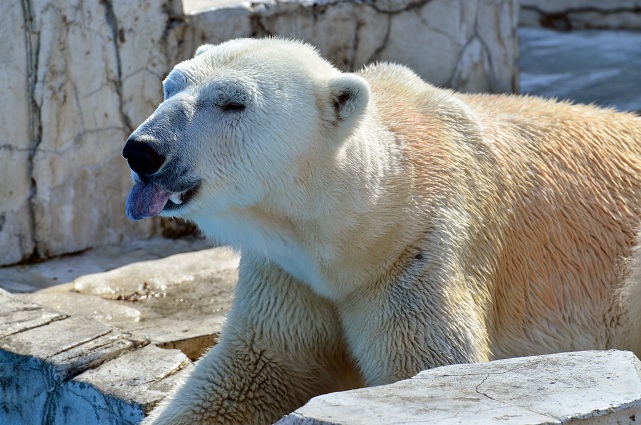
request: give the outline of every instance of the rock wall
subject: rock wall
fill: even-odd
[[[560,30],[585,29],[612,29],[641,31],[641,0],[618,0],[614,1],[592,0],[521,0],[520,25],[534,27],[542,27]]]
[[[190,23],[193,39],[185,43],[188,54],[199,44],[220,42],[235,37],[255,37],[274,35],[304,39],[317,46],[322,54],[343,70],[355,70],[370,62],[389,61],[406,64],[431,83],[470,92],[515,92],[518,88],[518,74],[515,66],[518,56],[518,44],[515,32],[519,6],[516,0],[389,0],[355,1],[321,0],[246,2],[234,5],[226,1],[217,9],[201,10],[206,0],[185,0],[186,12],[191,12]]]
[[[388,385],[323,395],[312,399],[304,406],[279,421],[274,425],[354,425],[384,423],[389,424],[427,424],[442,425],[475,424],[494,425],[509,424],[552,425],[578,424],[587,425],[636,425],[641,417],[641,363],[631,352],[611,350],[574,352],[499,360],[486,363],[445,366],[421,372],[413,378]]]
[[[83,250],[100,244],[118,242],[127,234],[143,237],[157,231],[158,221],[130,223],[124,215],[124,201],[129,182],[129,174],[120,154],[124,140],[161,99],[160,86],[163,76],[175,60],[171,45],[176,36],[171,30],[174,17],[182,18],[181,0],[165,0],[157,2],[100,1],[88,2],[77,0],[54,2],[47,0],[23,0],[7,3],[0,18],[1,38],[12,42],[0,44],[0,74],[5,82],[0,88],[0,97],[13,100],[1,104],[0,127],[4,129],[0,142],[0,265],[53,256]]]
[[[124,216],[124,204],[131,177],[120,153],[127,135],[152,112],[161,100],[161,81],[174,64],[191,56],[196,47],[204,42],[217,43],[234,37],[275,35],[302,38],[318,46],[322,52],[343,69],[355,69],[370,61],[386,60],[405,63],[431,82],[467,91],[512,92],[517,88],[517,42],[515,34],[518,0],[467,0],[271,1],[236,4],[229,1],[186,0],[187,15],[183,14],[181,0],[151,2],[116,0],[84,1],[23,0],[6,4],[0,17],[0,35],[11,42],[0,44],[1,97],[6,100],[0,107],[0,248],[0,266],[55,256],[161,232],[166,223],[156,219],[133,223]],[[220,6],[196,12],[194,6]]]

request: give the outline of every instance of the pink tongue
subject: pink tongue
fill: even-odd
[[[156,216],[162,211],[169,198],[171,193],[158,187],[156,185],[139,182],[134,185],[130,191],[127,199],[126,206],[127,216],[133,220],[139,220],[146,217]]]

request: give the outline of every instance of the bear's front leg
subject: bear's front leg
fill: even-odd
[[[195,369],[183,385],[144,421],[145,425],[216,424],[270,424],[302,405],[315,395],[351,388],[347,379],[351,369],[345,349],[336,311],[327,301],[313,294],[311,290],[270,262],[242,257],[239,278],[232,309],[223,330],[220,342],[197,362]]]
[[[465,282],[451,278],[439,281],[434,278],[437,273],[427,275],[420,272],[420,268],[434,270],[423,264],[415,264],[401,269],[405,270],[401,276],[382,276],[378,282],[355,291],[338,305],[348,346],[358,365],[368,386],[387,384],[409,378],[426,369],[452,364],[489,361],[489,353],[486,330],[483,320],[483,315],[470,290],[464,291]]]

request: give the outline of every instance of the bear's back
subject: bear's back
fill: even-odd
[[[370,82],[373,100],[380,118],[406,149],[417,188],[425,193],[422,198],[452,205],[462,201],[472,214],[467,233],[485,235],[470,247],[468,276],[482,282],[492,303],[488,321],[492,351],[496,358],[602,346],[615,339],[607,329],[618,321],[621,313],[618,301],[613,295],[623,285],[627,272],[623,259],[630,257],[641,222],[641,116],[597,107],[516,95],[461,94],[428,85],[406,67],[383,64],[364,69],[362,76]],[[475,192],[476,183],[482,183],[483,192]],[[433,192],[447,192],[439,199]],[[603,317],[611,322],[603,326]]]

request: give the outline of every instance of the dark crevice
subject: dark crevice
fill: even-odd
[[[418,1],[410,3],[406,7],[396,10],[386,10],[381,8],[374,2],[368,2],[364,3],[371,7],[377,12],[382,14],[393,15],[399,14],[405,12],[414,10],[421,9],[433,0],[421,0],[423,1]]]
[[[259,13],[252,12],[252,14],[250,17],[251,33],[250,37],[263,37],[275,35],[273,33],[266,29],[262,21],[262,17]]]
[[[37,227],[35,210],[36,206],[37,183],[34,177],[34,160],[39,147],[42,142],[42,131],[41,108],[36,98],[38,72],[39,64],[40,42],[40,33],[35,27],[34,18],[30,1],[28,0],[21,0],[25,28],[24,32],[27,64],[27,76],[29,112],[29,135],[30,143],[29,152],[27,160],[27,172],[30,182],[30,186],[28,198],[28,219],[32,248],[28,250],[23,249],[23,260],[37,259],[42,257],[38,248],[36,234]]]
[[[49,317],[42,321],[33,323],[33,324],[9,333],[3,334],[0,338],[0,340],[15,335],[35,329],[46,326],[54,322],[68,319],[69,315],[56,313],[59,315]],[[26,308],[21,311],[33,311],[42,310],[39,306],[38,308]]]
[[[387,21],[386,32],[383,41],[379,47],[370,55],[365,62],[365,64],[371,63],[377,60],[382,52],[388,45],[391,33],[392,21],[392,17],[387,15]]]
[[[560,11],[547,11],[535,6],[521,6],[522,10],[530,11],[539,15],[539,24],[544,28],[553,29],[559,31],[568,31],[576,29],[572,21],[571,15],[578,15],[586,13],[596,13],[605,16],[615,14],[624,13],[641,14],[641,7],[635,7],[601,8],[594,6],[570,8]],[[588,25],[584,28],[601,28],[597,26],[592,27]]]
[[[112,0],[101,0],[100,2],[105,8],[105,18],[107,25],[112,29],[112,39],[116,64],[116,76],[115,81],[112,81],[118,97],[119,105],[119,112],[122,120],[130,133],[134,130],[131,118],[126,114],[124,108],[124,102],[122,82],[122,64],[119,45],[119,40],[124,39],[124,32],[119,28],[117,18],[114,10]]]

